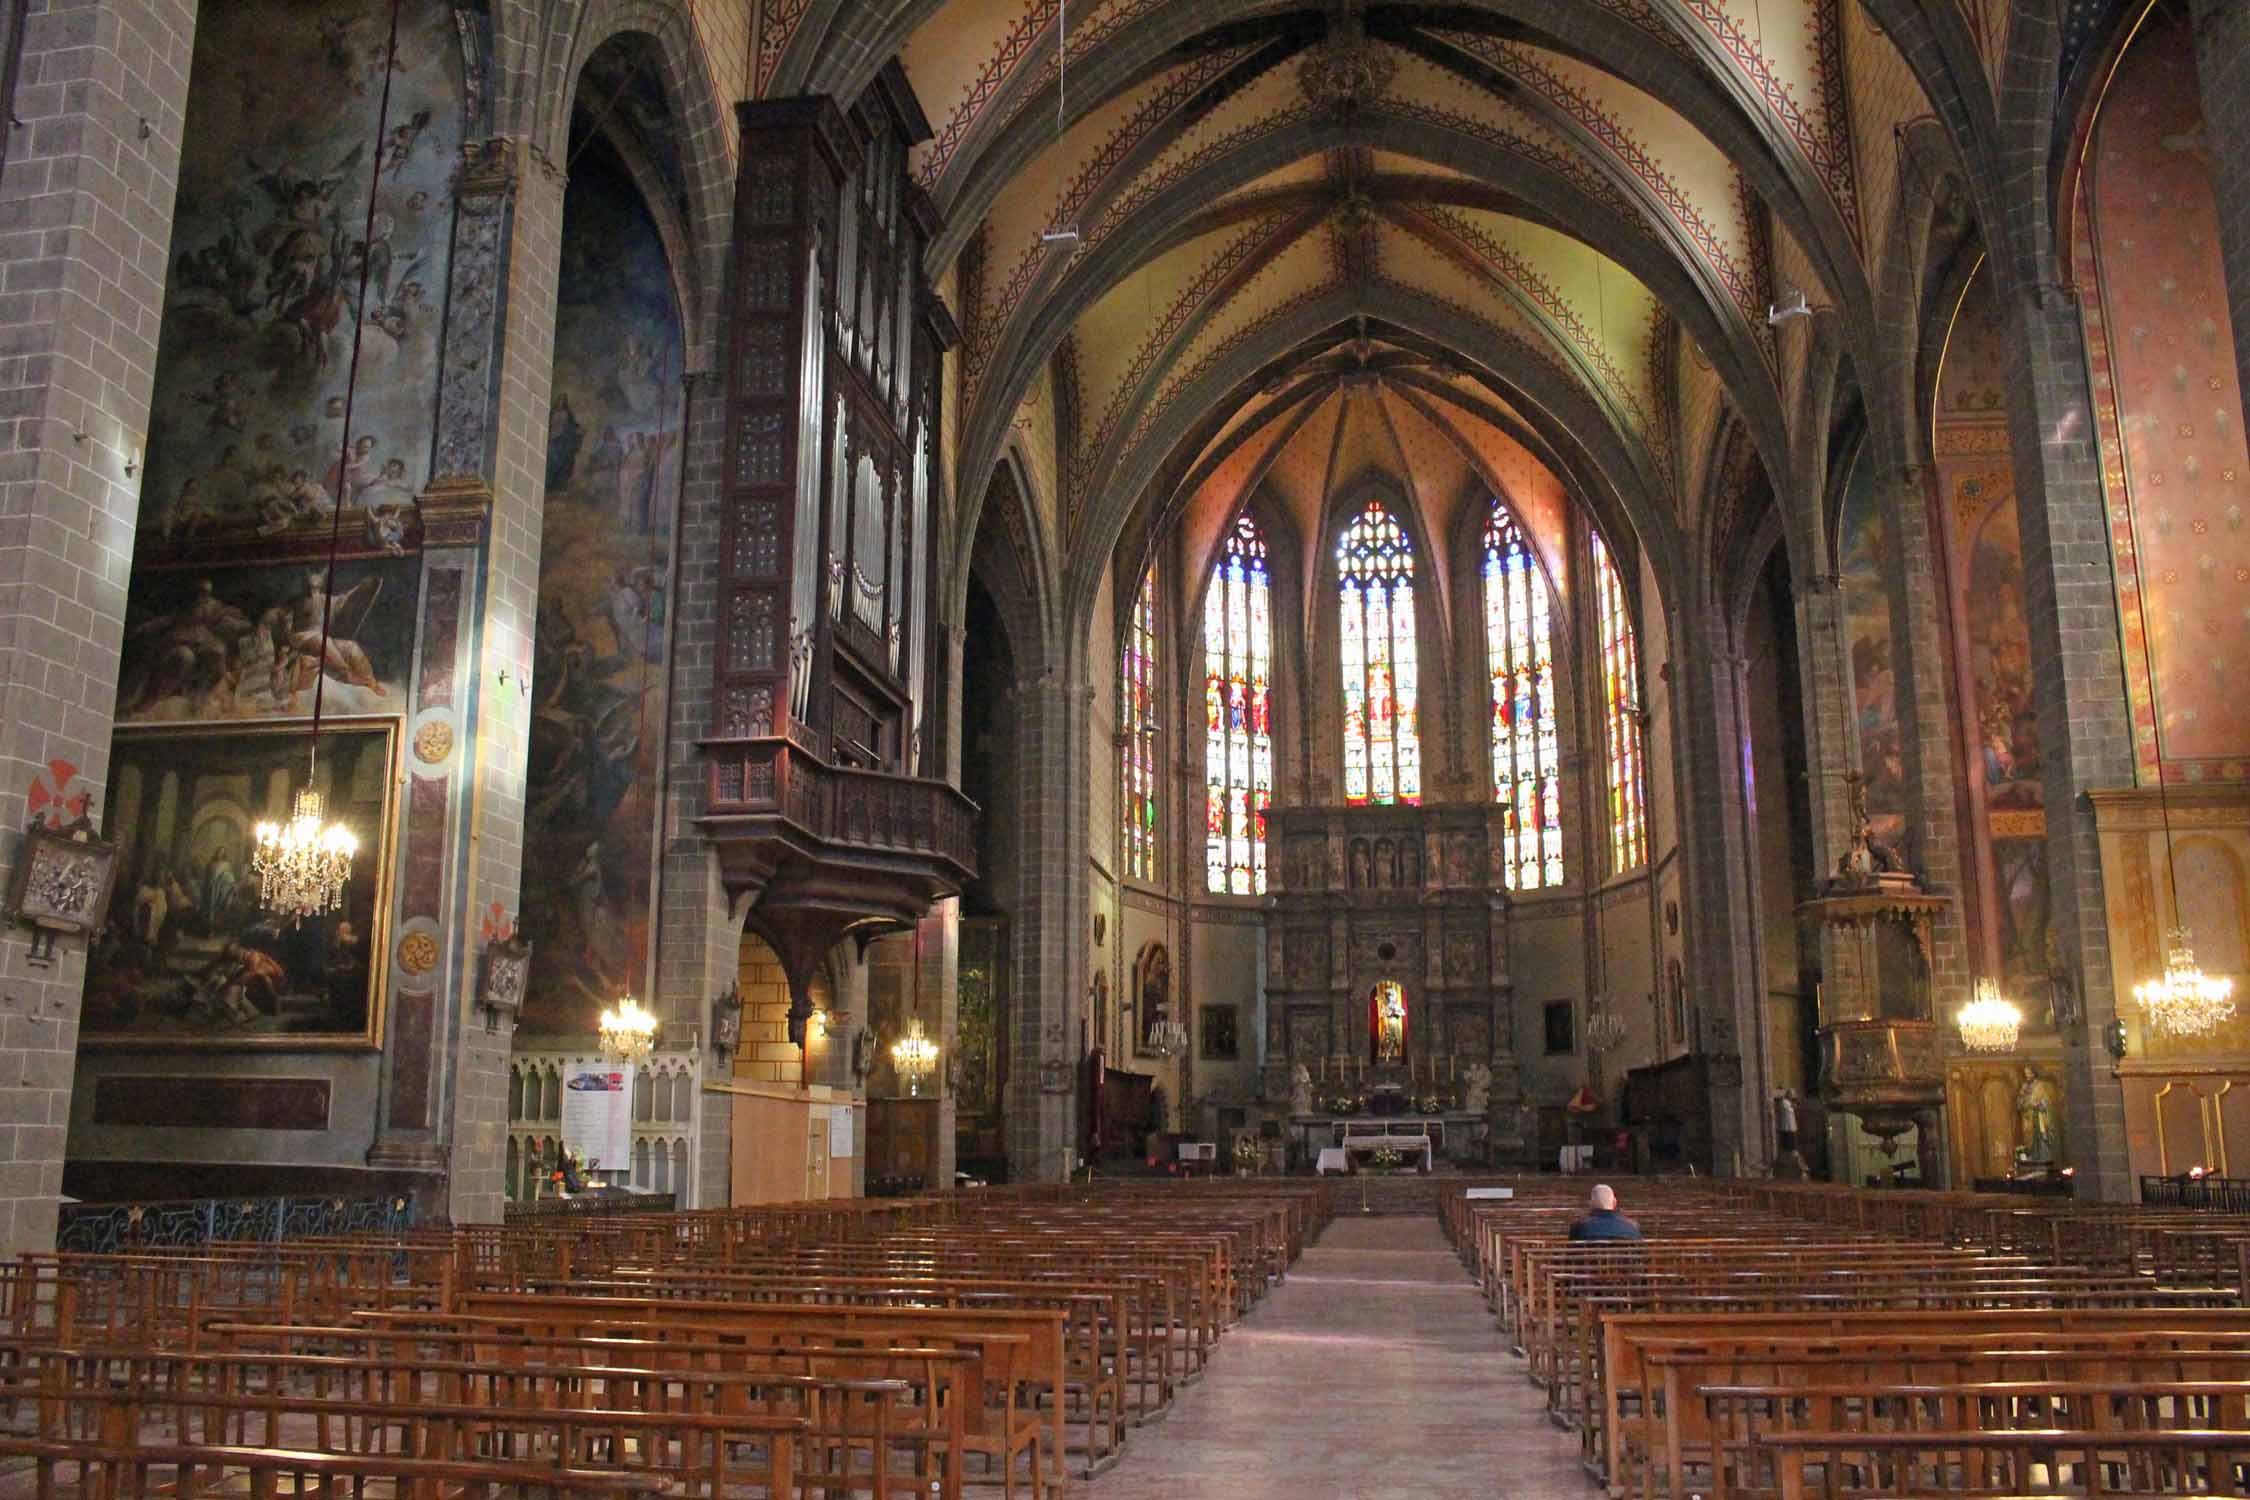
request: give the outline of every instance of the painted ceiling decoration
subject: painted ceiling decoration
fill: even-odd
[[[1253,488],[1271,497],[1321,490],[1305,448],[1341,439],[1346,383],[1383,413],[1385,463],[1428,462],[1431,477],[1392,476],[1428,517],[1477,485],[1566,491],[1644,553],[1684,561],[1711,524],[1696,488],[1720,412],[1772,473],[1790,462],[1793,381],[1812,325],[1768,326],[1783,275],[1814,302],[1863,316],[1873,301],[1852,119],[1844,52],[1869,34],[1860,0],[764,0],[756,33],[756,77],[765,91],[850,90],[895,54],[936,129],[910,163],[944,222],[929,257],[960,321],[955,482],[976,497],[1011,442],[1051,447],[1050,478],[1036,482],[1069,568],[1146,539],[1162,516],[1212,540]],[[1944,0],[1960,8],[1980,46],[2004,45],[1999,0]]]

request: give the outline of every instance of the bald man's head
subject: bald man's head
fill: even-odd
[[[1591,1208],[1596,1211],[1616,1211],[1618,1204],[1616,1193],[1610,1185],[1595,1185],[1591,1191],[1589,1200]]]

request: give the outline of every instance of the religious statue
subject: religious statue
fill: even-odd
[[[1491,1070],[1481,1059],[1471,1063],[1462,1075],[1464,1085],[1461,1108],[1465,1113],[1481,1116],[1488,1112],[1493,1078]]]
[[[1374,1051],[1377,1062],[1396,1063],[1404,1059],[1406,1039],[1406,1007],[1403,989],[1397,983],[1387,982],[1377,986],[1374,1023]]]
[[[2052,1164],[2057,1158],[2056,1121],[2057,1092],[2053,1082],[2039,1074],[2031,1064],[2021,1068],[2021,1081],[2015,1099],[2018,1138],[2017,1157],[2024,1162]]]
[[[1300,1062],[1293,1067],[1291,1075],[1290,1107],[1292,1115],[1301,1116],[1309,1115],[1313,1112],[1312,1083],[1310,1072],[1304,1063]]]

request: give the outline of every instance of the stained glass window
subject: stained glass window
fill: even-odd
[[[1420,792],[1413,548],[1403,529],[1380,502],[1373,502],[1346,529],[1337,547],[1341,601],[1340,639],[1344,709],[1344,789],[1348,804],[1418,803]]]
[[[1156,830],[1157,815],[1156,774],[1158,759],[1157,665],[1155,623],[1156,571],[1153,565],[1145,572],[1131,615],[1121,661],[1122,796],[1124,825],[1122,832],[1124,866],[1128,877],[1145,880],[1157,879]]]
[[[1612,874],[1635,868],[1646,861],[1646,813],[1644,801],[1637,645],[1622,580],[1601,537],[1594,533],[1591,542],[1602,673]]]
[[[1518,891],[1558,886],[1563,882],[1562,838],[1559,817],[1559,755],[1549,593],[1535,553],[1507,506],[1495,499],[1484,532],[1483,573],[1485,630],[1492,705],[1491,746],[1495,798],[1507,810],[1503,834],[1506,884]]]
[[[1206,665],[1206,793],[1207,889],[1215,894],[1262,895],[1266,890],[1266,823],[1273,792],[1273,746],[1271,728],[1271,616],[1267,547],[1254,521],[1246,514],[1238,519],[1215,566],[1205,598],[1203,640]]]

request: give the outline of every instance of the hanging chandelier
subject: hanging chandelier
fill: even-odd
[[[252,871],[259,879],[261,905],[294,921],[340,907],[358,845],[356,837],[341,823],[322,824],[323,799],[319,791],[309,785],[297,791],[291,818],[287,822],[261,821],[255,826]]]
[[[1149,1031],[1148,1042],[1150,1050],[1160,1058],[1169,1058],[1185,1052],[1189,1041],[1186,1025],[1167,1016],[1153,1023]]]
[[[1586,1039],[1588,1047],[1599,1054],[1613,1050],[1625,1039],[1627,1028],[1624,1018],[1604,1000],[1593,1011],[1586,1028]]]
[[[909,1019],[905,1031],[893,1044],[890,1050],[894,1066],[909,1095],[918,1097],[933,1076],[940,1049],[927,1035],[922,1017],[915,1015]]]
[[[2164,974],[2135,986],[2134,994],[2150,1027],[2170,1036],[2191,1037],[2207,1034],[2235,1015],[2231,979],[2206,975],[2196,963],[2188,928],[2179,925],[2168,931]]]
[[[1958,1033],[1964,1045],[1973,1051],[2002,1052],[2013,1050],[2018,1040],[2022,1019],[2020,1008],[2002,997],[1996,982],[1989,977],[1977,980],[1971,1001],[1962,1007],[1956,1017]]]
[[[637,1066],[646,1062],[654,1052],[658,1027],[657,1018],[630,995],[622,995],[616,1007],[603,1009],[599,1024],[599,1041],[604,1055],[623,1065]]]

